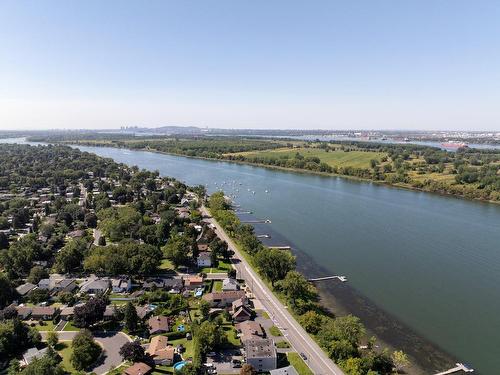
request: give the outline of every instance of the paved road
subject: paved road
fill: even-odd
[[[98,375],[106,374],[111,368],[115,368],[122,364],[123,360],[119,354],[119,350],[124,343],[131,341],[130,337],[122,332],[93,332],[95,339],[105,350],[105,355],[91,370]],[[78,331],[59,331],[58,333],[60,341],[72,341]],[[47,332],[41,332],[42,339],[46,340]]]
[[[259,275],[251,268],[245,259],[239,252],[234,242],[222,229],[214,219],[210,218],[209,221],[215,225],[218,236],[227,242],[230,248],[235,251],[234,264],[240,278],[245,279],[247,286],[249,286],[255,298],[259,300],[268,312],[275,325],[281,329],[284,335],[288,340],[293,348],[299,353],[304,353],[307,357],[307,364],[315,375],[325,375],[329,374],[338,375],[344,375],[343,371],[328,357],[318,345],[298,323],[269,289],[261,280]],[[210,216],[205,207],[202,207],[203,214]]]

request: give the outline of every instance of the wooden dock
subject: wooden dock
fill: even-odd
[[[271,223],[271,220],[267,219],[263,220],[254,220],[240,221],[243,223],[253,224],[264,223]]]
[[[455,373],[460,371],[467,372],[473,372],[475,371],[471,368],[461,363],[456,363],[456,367],[450,369],[436,374],[434,375],[446,375]]]
[[[345,282],[347,281],[347,277],[345,276],[333,275],[335,276],[329,276],[317,278],[312,278],[307,281],[313,282],[329,280],[336,279],[340,280],[341,282]]]
[[[271,249],[286,250],[291,250],[291,247],[289,246],[269,246],[267,247]]]

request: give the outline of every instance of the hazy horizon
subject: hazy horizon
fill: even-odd
[[[0,130],[57,129],[109,129],[124,126],[158,127],[163,124],[234,129],[416,130],[435,131],[500,131],[500,22],[500,2],[492,1],[394,1],[318,2],[256,1],[249,3],[226,1],[213,2],[111,1],[62,2],[49,0],[44,2],[7,0],[0,3]]]

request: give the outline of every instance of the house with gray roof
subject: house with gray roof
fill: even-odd
[[[38,286],[28,282],[17,287],[16,290],[21,296],[25,296],[30,292]]]

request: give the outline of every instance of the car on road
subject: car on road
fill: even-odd
[[[302,351],[300,354],[301,358],[305,361],[307,361],[307,357]]]

